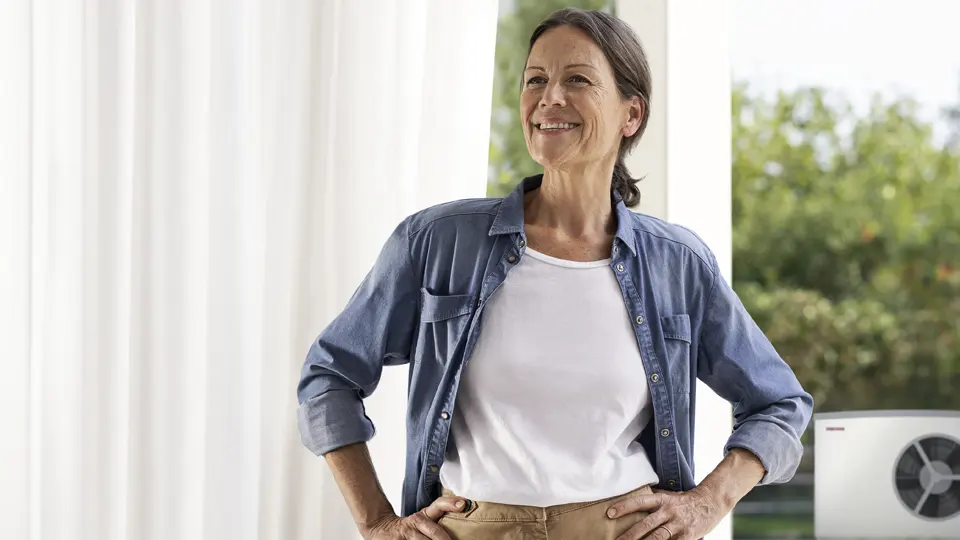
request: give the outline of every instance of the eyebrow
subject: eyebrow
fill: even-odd
[[[571,64],[567,65],[564,69],[579,67],[584,67],[596,70],[597,68],[592,65],[588,64],[580,63]],[[547,71],[543,68],[538,66],[529,66],[523,71],[533,70],[544,71]]]

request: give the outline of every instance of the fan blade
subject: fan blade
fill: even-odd
[[[910,446],[902,455],[897,464],[897,476],[918,476],[923,466],[923,462],[916,446]]]
[[[941,460],[948,465],[955,474],[960,474],[960,444],[953,444],[947,455]]]
[[[899,491],[919,490],[923,490],[919,477],[915,476],[898,476],[896,479],[896,486]]]

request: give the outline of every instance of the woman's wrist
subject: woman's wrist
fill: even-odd
[[[393,507],[385,495],[380,484],[366,443],[356,443],[325,454],[326,460],[359,530],[364,534],[364,530],[374,529],[382,524],[398,517]]]
[[[356,523],[358,530],[363,538],[366,538],[376,531],[384,528],[390,522],[401,519],[391,508],[381,516],[367,522],[358,522]]]
[[[761,481],[766,471],[760,459],[750,451],[739,448],[733,448],[721,462],[700,484],[696,489],[703,492],[726,511],[732,510],[739,501]]]

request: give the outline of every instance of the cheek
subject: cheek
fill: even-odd
[[[520,98],[520,103],[521,119],[525,125],[527,124],[531,114],[533,113],[539,100],[532,92],[524,92]]]
[[[585,99],[588,101],[591,108],[598,113],[603,111],[605,107],[606,101],[604,93],[595,88],[585,94]]]
[[[599,137],[606,137],[613,132],[619,132],[619,120],[620,110],[617,104],[611,101],[610,96],[605,92],[599,91],[591,92],[584,96],[593,115],[595,120],[595,135]]]

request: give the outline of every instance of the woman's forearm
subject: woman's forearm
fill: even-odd
[[[710,493],[725,507],[727,511],[732,510],[739,500],[752,490],[763,478],[765,471],[764,467],[757,456],[746,450],[739,448],[733,448],[715,469],[700,483],[699,488]]]
[[[355,521],[361,532],[384,516],[395,515],[395,511],[384,493],[378,478],[366,443],[359,443],[349,445],[325,454],[325,459],[330,468]]]

